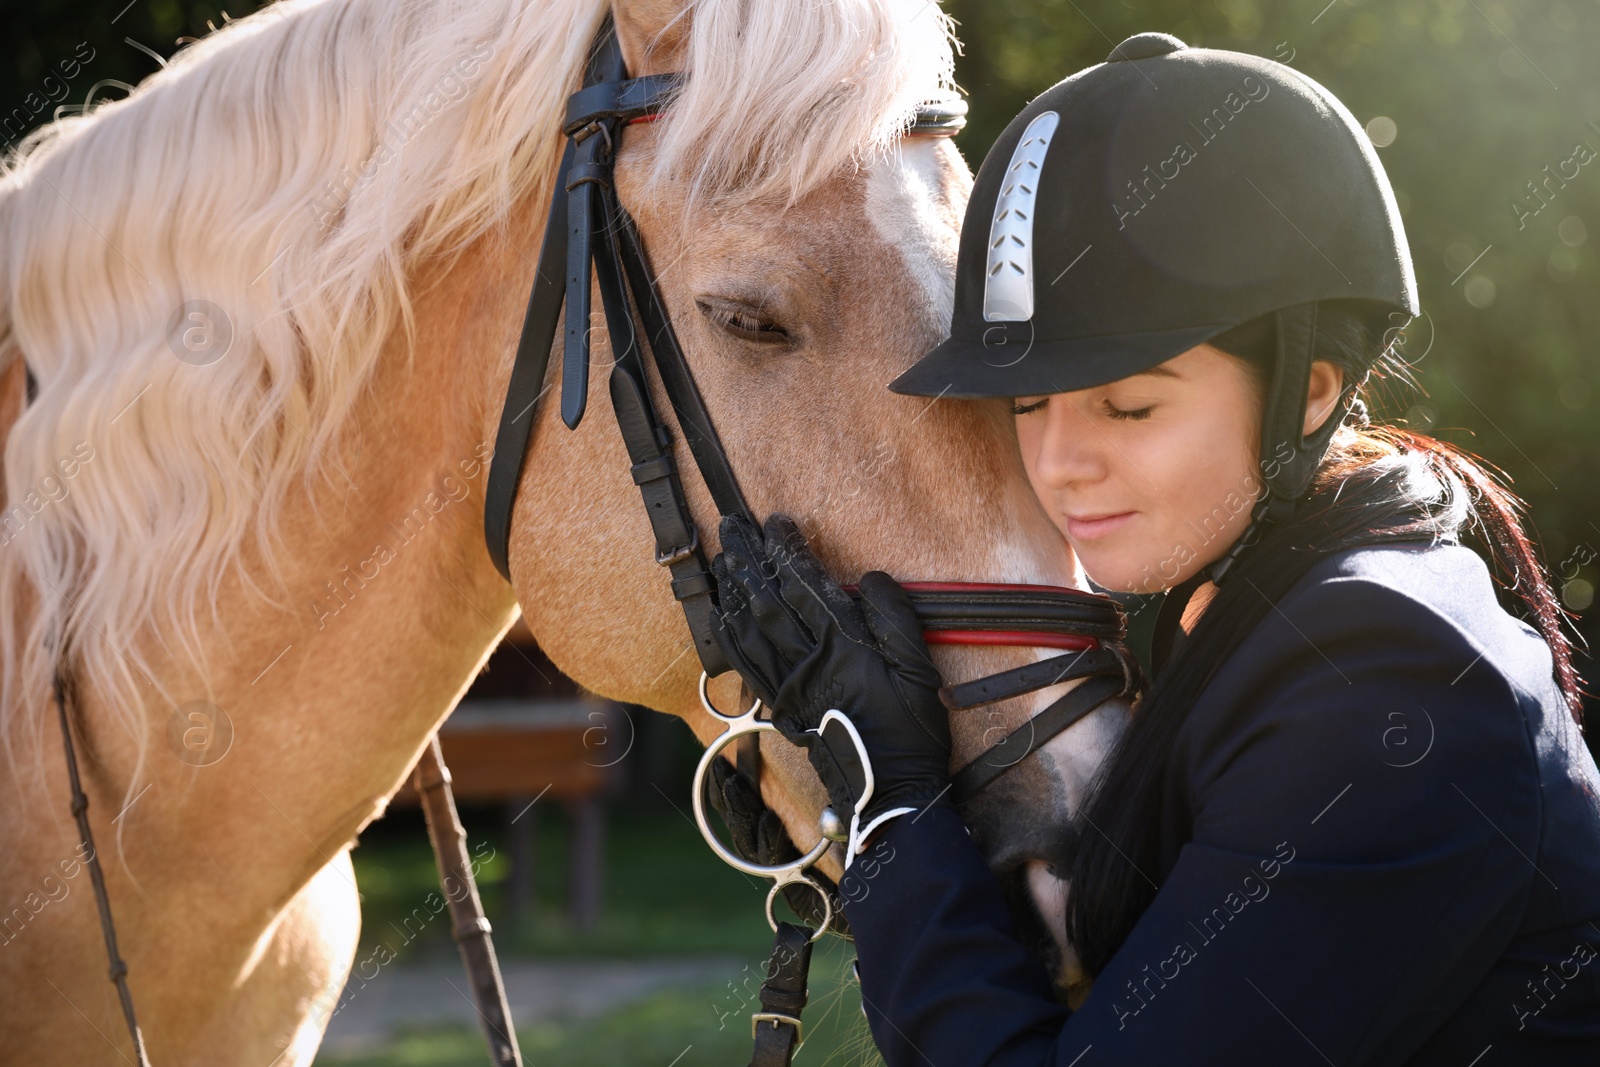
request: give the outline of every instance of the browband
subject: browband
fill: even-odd
[[[568,98],[562,132],[570,137],[585,127],[602,122],[628,121],[659,113],[687,80],[680,73],[668,73],[588,85]]]

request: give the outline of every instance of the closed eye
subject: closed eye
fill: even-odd
[[[1153,409],[1153,405],[1137,409],[1126,410],[1115,407],[1108,400],[1103,402],[1103,410],[1107,417],[1118,420],[1141,420],[1149,417]],[[1047,405],[1049,397],[1027,404],[1014,404],[1011,409],[1013,414],[1019,416],[1029,414],[1041,410]]]
[[[696,299],[697,308],[711,321],[727,333],[741,340],[757,344],[784,344],[790,341],[789,332],[778,322],[750,305],[708,298]]]
[[[1104,411],[1107,417],[1118,420],[1140,420],[1148,418],[1152,412],[1153,406],[1148,406],[1138,409],[1126,410],[1117,408],[1108,401],[1104,401]]]

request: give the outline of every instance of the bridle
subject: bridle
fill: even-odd
[[[583,418],[588,390],[591,276],[597,284],[614,358],[608,383],[612,406],[653,533],[656,562],[668,570],[703,668],[699,685],[701,705],[725,727],[699,759],[691,795],[696,821],[707,843],[723,860],[743,872],[773,879],[765,911],[777,938],[752,1027],[757,1046],[751,1067],[787,1065],[799,1043],[811,942],[831,927],[842,927],[831,900],[838,887],[811,868],[841,835],[841,820],[826,808],[820,819],[823,838],[802,856],[781,831],[761,831],[772,823],[760,800],[758,734],[775,730],[758,701],[738,716],[721,713],[709,698],[707,681],[731,668],[715,639],[716,589],[672,452],[673,436],[651,399],[644,361],[652,359],[686,445],[721,517],[735,514],[754,521],[679,342],[633,219],[618,200],[612,176],[621,126],[660,117],[685,81],[679,73],[630,78],[609,16],[598,32],[582,88],[569,98],[562,130],[568,137],[508,387],[486,486],[485,533],[490,558],[509,582],[509,535],[515,498],[560,316],[565,308],[560,415],[570,429]],[[952,775],[953,798],[965,801],[1108,699],[1138,691],[1138,668],[1121,646],[1126,621],[1116,601],[1079,590],[1049,586],[906,582],[929,644],[1010,645],[1062,649],[1052,658],[940,690],[951,710],[963,710],[1079,678],[1084,681]],[[954,98],[920,106],[908,135],[953,136],[965,125],[965,102]],[[799,915],[808,911],[791,889],[822,903],[816,928],[776,920],[772,904],[780,889]],[[731,849],[714,834],[704,810],[708,777],[735,845]],[[737,744],[737,770],[716,757]]]

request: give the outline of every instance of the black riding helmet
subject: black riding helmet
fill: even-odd
[[[896,393],[955,397],[1003,397],[1072,391],[1105,384],[1167,360],[1241,323],[1272,313],[1276,321],[1278,351],[1263,417],[1261,456],[1266,493],[1236,549],[1210,570],[1216,580],[1263,520],[1280,517],[1304,494],[1342,414],[1301,438],[1319,300],[1351,300],[1369,309],[1373,337],[1404,324],[1420,311],[1408,246],[1390,185],[1362,126],[1325,87],[1281,63],[1239,52],[1189,47],[1172,35],[1145,32],[1118,44],[1107,60],[1064,79],[1031,102],[994,143],[977,176],[962,230],[950,337],[889,385]],[[1345,407],[1359,383],[1346,381]]]

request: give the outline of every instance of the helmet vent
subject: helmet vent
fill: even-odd
[[[1051,110],[1039,114],[1028,125],[1014,151],[1004,174],[991,226],[984,296],[984,317],[986,321],[1019,321],[1031,319],[1034,307],[1032,246],[1034,203],[1038,186],[1038,177],[1059,118],[1058,112]]]

